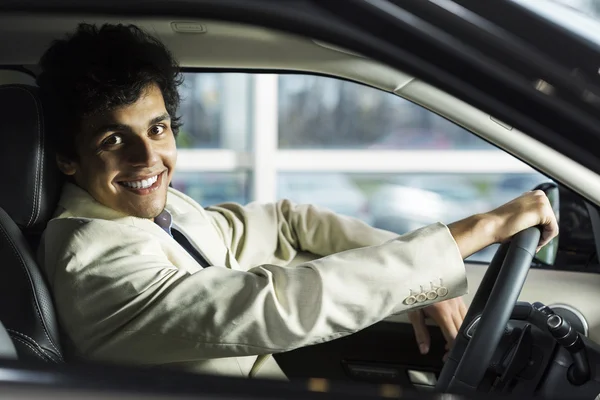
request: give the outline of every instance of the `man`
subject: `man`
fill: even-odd
[[[133,26],[80,26],[72,36],[54,43],[41,59],[42,72],[38,80],[56,148],[59,168],[68,177],[55,218],[49,222],[39,252],[72,353],[82,358],[245,376],[283,377],[270,354],[346,336],[396,313],[410,311],[422,353],[429,350],[423,315],[435,318],[450,344],[467,311],[458,297],[467,291],[463,259],[488,245],[503,241],[525,228],[542,224],[544,231],[540,247],[557,234],[556,221],[546,196],[540,192],[528,193],[498,209],[448,225],[435,224],[403,236],[371,228],[360,221],[311,206],[282,201],[274,204],[225,204],[204,209],[183,194],[169,188],[176,162],[175,138],[179,128],[177,87],[181,82],[177,64],[161,43]],[[301,250],[321,258],[292,267],[286,267]]]

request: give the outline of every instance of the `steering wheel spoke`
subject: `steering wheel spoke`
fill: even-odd
[[[533,227],[516,234],[509,243],[504,243],[496,253],[479,287],[459,332],[454,345],[441,373],[436,388],[440,392],[463,394],[476,391],[481,382],[499,344],[508,322],[514,313],[527,315],[527,303],[516,307],[519,294],[525,281],[539,241],[541,233],[537,227]],[[477,323],[477,328],[473,330],[471,339],[466,335],[467,329],[472,328],[473,323]]]

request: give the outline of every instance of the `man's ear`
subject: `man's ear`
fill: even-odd
[[[60,171],[66,175],[71,176],[75,174],[77,169],[77,166],[75,162],[64,156],[57,153],[56,158],[57,164]]]

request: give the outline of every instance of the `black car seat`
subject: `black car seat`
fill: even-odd
[[[2,273],[0,280],[0,320],[14,343],[19,359],[28,361],[35,360],[50,363],[61,363],[63,359],[59,338],[59,331],[51,296],[43,275],[37,265],[35,251],[40,236],[56,205],[60,190],[60,177],[53,158],[47,151],[43,113],[37,87],[23,84],[0,84],[0,170],[3,174],[3,187],[0,191],[0,266]]]
[[[3,325],[0,320],[0,359],[6,360],[7,359],[11,360],[13,359],[17,359],[17,355],[13,340],[11,339]]]

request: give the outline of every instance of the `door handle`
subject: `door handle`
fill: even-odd
[[[436,379],[435,373],[426,371],[412,370],[407,370],[408,376],[410,382],[415,385],[426,386],[435,386],[437,382],[437,377]]]

